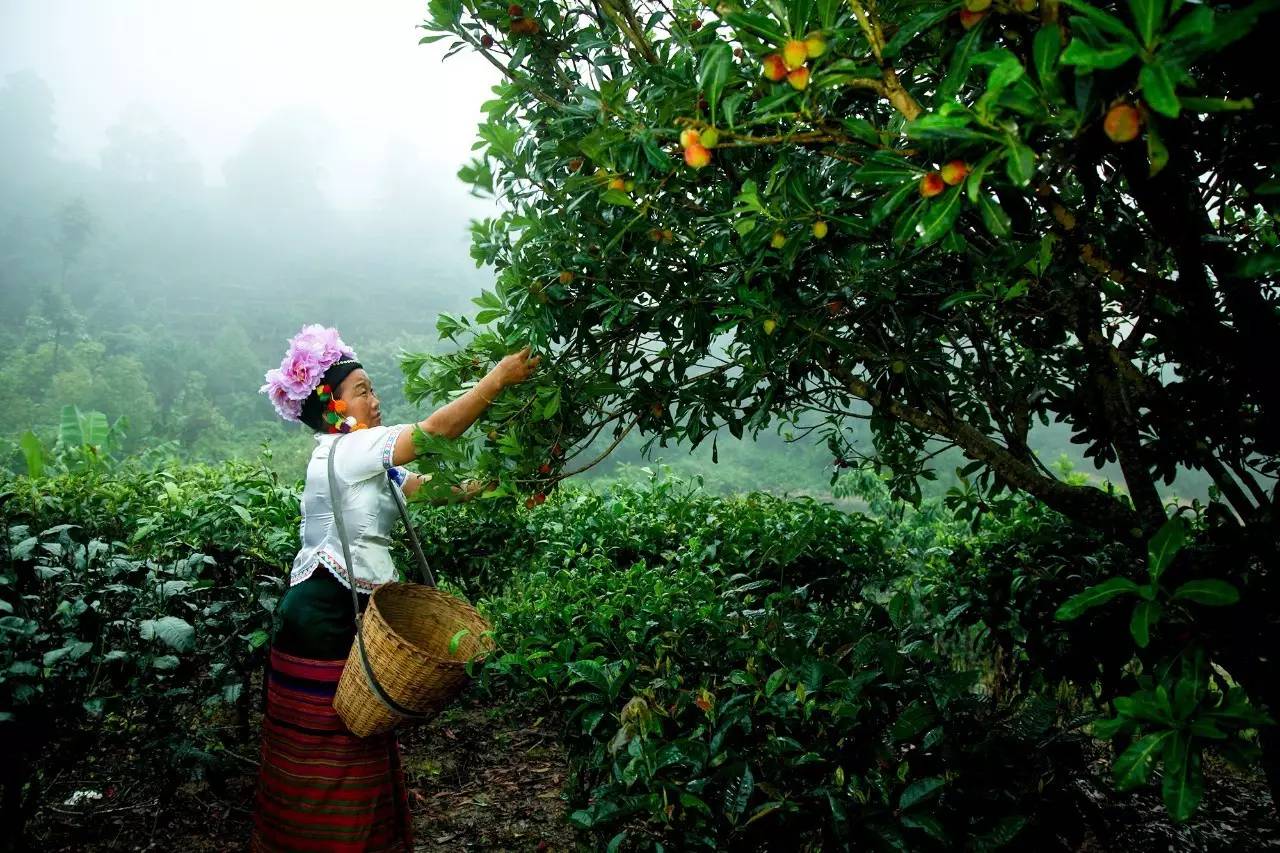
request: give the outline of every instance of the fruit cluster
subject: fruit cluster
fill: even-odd
[[[708,165],[711,160],[711,149],[717,145],[719,140],[719,132],[714,126],[708,126],[700,131],[692,128],[685,128],[680,135],[680,143],[683,150],[686,164],[695,169],[700,169]]]
[[[781,53],[768,54],[762,62],[762,74],[772,82],[781,82],[784,78],[795,90],[804,90],[809,83],[810,71],[806,64],[807,60],[816,59],[826,52],[826,41],[820,34],[812,33],[803,40],[793,39],[787,41]]]
[[[954,186],[962,182],[969,173],[970,169],[969,164],[961,159],[955,159],[945,164],[940,170],[928,172],[920,179],[919,190],[921,195],[925,198],[931,198],[943,192],[947,186]]]
[[[525,18],[523,9],[520,5],[512,3],[507,9],[511,20],[509,31],[512,35],[533,35],[538,33],[540,29],[538,22],[530,18]]]
[[[959,21],[965,30],[971,29],[983,20],[991,12],[992,0],[964,0],[959,13]],[[1006,12],[1020,12],[1026,14],[1033,12],[1038,5],[1038,0],[1010,0],[1012,1],[1001,5],[999,11]]]

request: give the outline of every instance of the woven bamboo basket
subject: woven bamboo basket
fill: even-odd
[[[492,627],[470,604],[444,591],[421,584],[391,582],[375,588],[361,622],[368,662],[379,684],[396,703],[419,714],[432,714],[444,708],[467,684],[466,662],[474,658],[478,663],[495,647],[488,633]],[[332,704],[347,727],[360,738],[385,733],[406,719],[386,706],[370,688],[360,659],[359,644],[354,641]],[[452,639],[465,629],[453,654],[449,650]]]

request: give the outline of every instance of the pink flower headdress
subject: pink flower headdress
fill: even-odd
[[[336,362],[346,359],[356,359],[356,353],[342,341],[336,329],[315,324],[305,326],[289,342],[289,348],[279,366],[266,372],[265,383],[259,389],[260,393],[266,393],[278,414],[285,420],[299,422],[304,402],[319,385],[326,371]]]

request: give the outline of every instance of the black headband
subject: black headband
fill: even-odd
[[[316,389],[304,400],[300,416],[302,422],[317,432],[324,431],[326,427],[323,417],[325,411],[326,403],[320,400]],[[353,359],[343,359],[331,365],[322,377],[320,385],[328,385],[332,392],[336,392],[340,384],[349,374],[363,367],[360,363]]]

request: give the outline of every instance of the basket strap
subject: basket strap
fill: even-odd
[[[423,552],[414,526],[408,513],[404,498],[401,492],[389,477],[386,482],[400,512],[413,551],[423,575],[426,585],[432,587],[437,586],[434,577]]]
[[[388,695],[373,673],[365,646],[362,630],[362,616],[359,609],[354,570],[342,512],[341,498],[335,475],[335,458],[337,444],[347,433],[337,435],[330,448],[327,466],[328,483],[330,491],[331,509],[340,540],[353,603],[356,641],[359,652],[359,657],[366,680],[374,695],[392,712],[406,718],[424,720],[434,716],[434,712],[420,713],[403,707]]]

